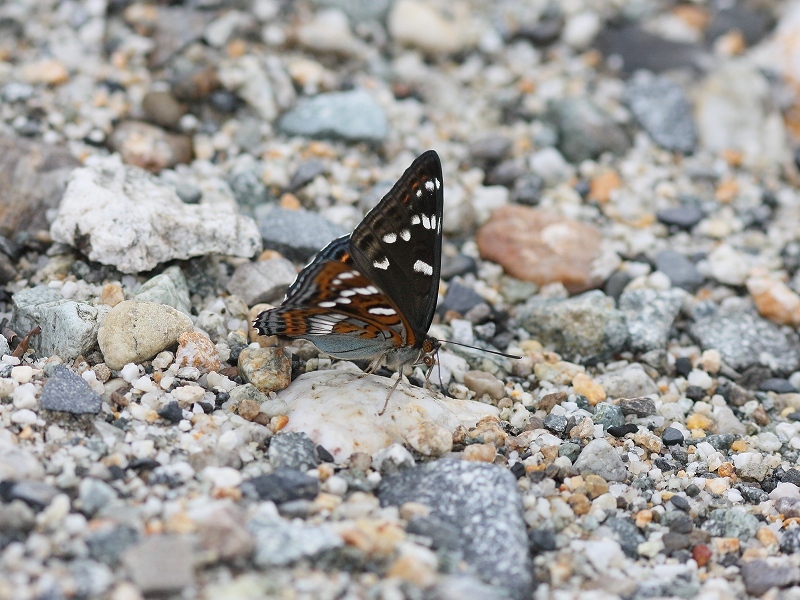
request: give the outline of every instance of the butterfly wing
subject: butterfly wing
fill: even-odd
[[[349,250],[349,235],[332,242],[316,256],[312,263],[303,269],[289,289],[286,298],[280,307],[261,313],[253,324],[264,335],[275,335],[307,339],[312,342],[321,350],[337,357],[353,359],[372,358],[384,352],[407,344],[408,326],[396,306],[354,265]]]
[[[410,324],[412,333],[409,343],[413,345],[423,340],[430,326],[435,312],[441,265],[443,186],[441,162],[436,151],[427,151],[417,158],[375,208],[370,211],[350,236],[350,249],[354,263],[362,273],[366,273],[378,288],[384,292]]]

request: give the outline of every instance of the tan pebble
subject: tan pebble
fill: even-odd
[[[660,437],[645,429],[641,429],[633,435],[633,441],[638,445],[654,453],[658,453],[662,450],[663,442]]]
[[[731,445],[731,450],[737,453],[745,452],[747,449],[747,443],[742,440],[735,440]]]
[[[157,173],[164,169],[189,162],[192,158],[192,140],[188,135],[171,133],[159,127],[148,123],[136,121],[123,121],[115,127],[108,140],[109,146],[119,153],[126,164],[134,165],[152,172]]]
[[[475,392],[478,400],[484,395],[488,395],[495,400],[502,399],[505,393],[504,383],[491,374],[483,371],[472,370],[464,374],[464,384],[471,390]]]
[[[246,398],[239,403],[237,409],[238,414],[243,418],[249,421],[254,421],[256,417],[260,412],[260,405],[254,400]]]
[[[65,83],[69,80],[69,73],[65,65],[60,61],[53,59],[44,59],[25,65],[22,70],[22,77],[29,83],[42,83],[50,85],[59,85]]]
[[[730,488],[730,482],[729,478],[725,477],[720,477],[718,478],[708,479],[705,486],[707,490],[713,494],[717,495],[721,495]]]
[[[756,537],[762,546],[770,550],[776,550],[779,545],[779,541],[774,531],[768,527],[762,527],[756,532]]]
[[[252,348],[248,347],[241,351],[238,362],[239,373],[245,381],[251,383],[263,393],[285,389],[291,383],[291,361],[286,355],[282,348]]]
[[[397,544],[405,538],[405,533],[398,523],[380,519],[357,519],[354,524],[345,527],[340,533],[346,544],[355,547],[368,555],[387,556],[395,551]]]
[[[605,479],[600,476],[594,474],[590,474],[585,477],[585,487],[587,496],[591,499],[594,499],[608,492],[609,486]]]
[[[335,466],[331,463],[321,463],[317,468],[318,477],[320,482],[324,482],[325,481],[335,474]]]
[[[401,518],[408,521],[415,517],[426,517],[430,515],[431,509],[428,505],[418,502],[411,501],[402,504],[399,508],[399,513]]]
[[[30,426],[26,426],[17,436],[19,440],[27,440],[32,439],[34,435],[34,431]]]
[[[498,418],[493,416],[487,416],[478,421],[475,427],[469,431],[469,437],[482,440],[485,444],[491,444],[496,447],[500,447],[504,445],[508,435],[503,429],[501,424]]]
[[[569,432],[570,438],[576,438],[580,439],[592,436],[594,435],[594,423],[591,418],[586,417]]]
[[[193,533],[197,528],[195,522],[191,519],[187,513],[183,511],[179,511],[179,512],[172,514],[165,523],[165,530],[172,533],[185,534]]]
[[[709,430],[713,427],[714,423],[709,417],[699,413],[694,413],[688,417],[686,421],[686,427],[691,430],[696,429],[700,429],[705,431]]]
[[[278,415],[270,418],[269,424],[270,430],[274,433],[280,431],[287,425],[289,421],[289,417],[286,415]]]
[[[489,463],[493,462],[497,454],[494,446],[487,444],[473,444],[466,447],[463,452],[463,458],[468,461],[485,462]]]
[[[643,528],[647,525],[651,523],[653,518],[652,510],[646,509],[638,512],[635,519],[635,523],[638,528]]]
[[[730,477],[735,473],[735,469],[733,464],[729,462],[723,462],[716,471],[722,477]]]
[[[266,413],[259,412],[255,417],[253,421],[258,424],[266,427],[270,427],[272,418]],[[287,420],[288,422],[288,417]]]
[[[109,367],[104,363],[98,363],[92,367],[92,371],[93,370],[98,380],[102,383],[106,383],[110,379],[111,375],[111,371]]]
[[[751,414],[751,416],[755,422],[759,425],[763,426],[768,425],[771,421],[771,419],[766,412],[760,403],[756,408]]]
[[[554,406],[559,405],[567,399],[568,395],[564,392],[555,392],[543,396],[539,401],[537,407],[549,414]]]
[[[343,501],[340,496],[328,493],[320,492],[313,501],[312,513],[331,512],[337,508]]]
[[[120,284],[116,282],[112,282],[104,285],[101,290],[101,302],[106,305],[113,307],[125,300],[124,293]]]
[[[714,538],[713,541],[717,552],[721,555],[739,552],[740,542],[738,538],[735,537],[731,538]]]
[[[227,499],[232,500],[237,502],[242,499],[242,492],[240,488],[215,488],[212,493],[212,497],[219,499]]]
[[[591,503],[588,497],[582,493],[574,493],[567,500],[567,502],[577,516],[581,516],[587,514],[591,508]]]
[[[413,585],[419,588],[425,588],[433,584],[436,579],[436,572],[430,565],[412,555],[404,555],[399,558],[391,565],[386,574],[389,577],[396,577]]]
[[[594,262],[601,254],[602,235],[595,227],[549,212],[517,205],[507,205],[496,210],[487,223],[479,229],[476,239],[481,258],[499,263],[513,277],[543,285],[560,281],[572,294],[594,288],[602,283],[602,278],[596,274]]]
[[[590,184],[589,199],[601,203],[605,203],[609,201],[613,191],[621,187],[622,182],[619,176],[615,171],[610,170],[602,173],[592,178]]]
[[[575,392],[584,396],[588,399],[589,403],[593,406],[606,399],[606,393],[602,385],[595,381],[589,376],[584,373],[579,373],[572,379],[572,385]]]
[[[545,362],[534,364],[534,373],[537,379],[541,381],[548,381],[557,384],[567,385],[571,384],[576,375],[585,371],[585,367],[565,361],[558,361],[554,362]]]
[[[292,210],[297,210],[301,208],[301,204],[298,198],[292,193],[286,192],[280,198],[280,204],[281,208]]]
[[[708,23],[710,18],[708,10],[702,7],[686,4],[676,5],[671,11],[672,14],[687,25],[698,32],[704,31]]]
[[[715,196],[718,201],[724,204],[732,202],[739,192],[739,184],[734,180],[725,180],[718,185],[715,191]]]
[[[740,30],[734,29],[716,38],[713,45],[716,53],[726,57],[736,56],[742,54],[747,47],[746,39]],[[741,165],[743,158],[743,152],[727,150],[723,152],[723,158],[734,167]],[[734,154],[732,157],[726,155]],[[737,156],[733,153],[739,154]]]
[[[746,284],[748,291],[752,297],[758,311],[762,316],[778,324],[796,326],[800,325],[800,296],[780,280],[767,276],[747,278]]]
[[[202,373],[208,373],[212,371],[217,371],[221,368],[221,364],[217,350],[214,344],[206,334],[192,331],[182,334],[179,338],[179,345],[175,357],[175,361],[178,367],[188,366],[197,368]]]
[[[426,456],[439,457],[451,451],[453,443],[453,436],[448,430],[435,423],[429,422],[423,422],[413,427],[406,435],[407,442],[417,451]]]

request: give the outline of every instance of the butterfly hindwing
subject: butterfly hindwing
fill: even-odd
[[[391,300],[409,322],[417,339],[423,339],[432,321],[435,310],[440,275],[443,201],[443,187],[441,163],[436,151],[428,151],[417,158],[375,208],[370,211],[351,235],[350,245],[353,261]]]

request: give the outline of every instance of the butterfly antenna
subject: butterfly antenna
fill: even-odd
[[[478,347],[448,340],[441,340],[443,343],[452,344],[464,347],[469,348],[483,352],[498,355],[506,358],[515,359],[520,359],[523,357],[519,356],[510,354]]]

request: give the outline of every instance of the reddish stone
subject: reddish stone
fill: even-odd
[[[508,205],[496,210],[490,220],[479,229],[476,238],[481,257],[500,264],[508,274],[519,279],[533,282],[539,285],[560,282],[573,294],[598,287],[603,279],[593,272],[593,263],[601,254],[601,234],[596,228],[558,215],[522,206]]]
[[[697,544],[692,550],[692,555],[698,566],[701,567],[705,566],[708,563],[712,556],[712,551],[707,545],[703,544]]]

